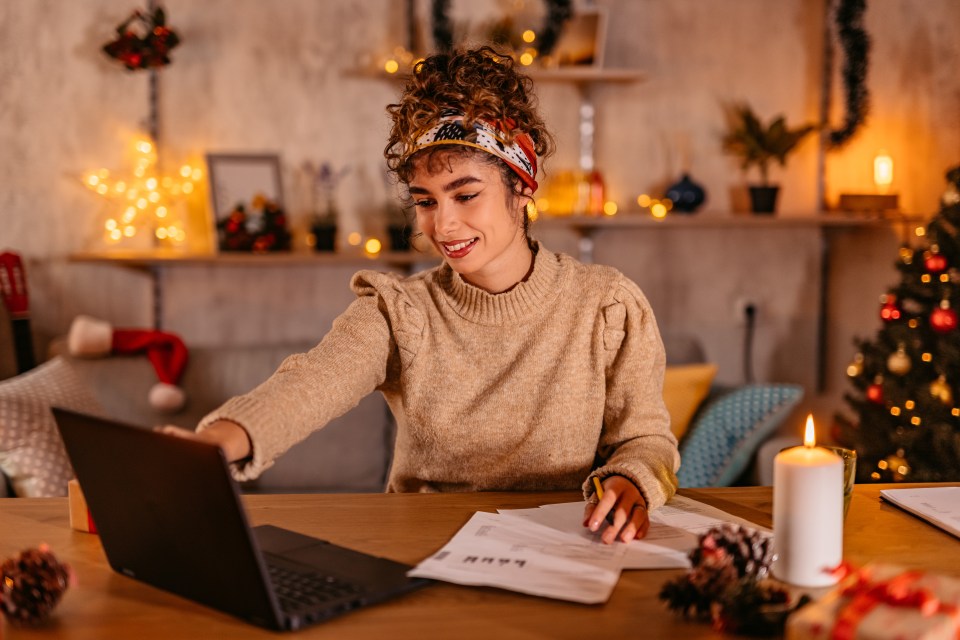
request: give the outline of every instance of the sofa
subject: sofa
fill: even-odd
[[[173,416],[157,413],[147,401],[149,389],[156,381],[156,373],[145,356],[114,356],[92,359],[70,357],[62,346],[53,348],[55,355],[35,370],[0,382],[0,475],[0,495],[61,495],[71,471],[61,450],[57,451],[58,438],[48,407],[53,405],[100,415],[142,427],[170,424],[193,429],[201,417],[229,398],[247,391],[269,376],[286,356],[312,348],[312,343],[191,349],[189,363],[180,384],[188,395],[185,407]],[[705,356],[696,339],[666,336],[669,382],[679,372],[687,432],[680,435],[684,466],[698,473],[681,471],[681,485],[733,484],[752,465],[755,451],[789,413],[802,393],[792,385],[752,385],[731,390],[711,386],[716,369],[704,364]],[[379,492],[384,488],[391,461],[395,426],[383,397],[374,392],[349,411],[290,450],[258,479],[241,485],[245,492],[284,493],[311,492]],[[48,475],[46,488],[38,484],[37,475]]]

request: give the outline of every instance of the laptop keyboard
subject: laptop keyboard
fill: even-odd
[[[354,596],[364,591],[359,586],[318,572],[291,570],[268,562],[267,566],[274,589],[282,609],[289,612],[297,611],[349,596]]]

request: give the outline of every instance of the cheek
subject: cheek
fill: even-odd
[[[428,236],[432,235],[434,227],[434,219],[432,214],[428,212],[422,212],[417,209],[415,216],[415,221],[419,232]]]

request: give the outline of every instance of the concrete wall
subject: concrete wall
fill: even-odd
[[[403,3],[396,0],[206,0],[169,0],[163,4],[184,41],[161,76],[161,142],[165,167],[201,160],[205,152],[275,152],[282,155],[287,204],[296,230],[304,229],[309,204],[297,180],[297,169],[306,159],[352,165],[338,195],[344,231],[373,232],[383,227],[383,210],[393,197],[380,178],[387,123],[383,108],[395,96],[396,85],[348,73],[405,41]],[[9,0],[0,5],[0,245],[18,250],[27,260],[35,331],[40,350],[81,311],[130,327],[151,322],[151,282],[144,274],[113,267],[68,263],[69,253],[98,247],[104,204],[78,182],[86,170],[126,167],[129,141],[147,117],[148,76],[126,72],[98,51],[134,4],[109,0]],[[791,123],[816,120],[821,90],[822,0],[602,0],[610,14],[606,66],[640,69],[647,75],[644,83],[597,87],[597,160],[606,177],[610,196],[626,208],[639,193],[657,193],[687,169],[709,191],[702,217],[727,215],[734,206],[731,194],[745,182],[734,160],[720,153],[724,101],[747,100],[766,117],[783,112]],[[842,369],[852,354],[851,338],[877,330],[876,299],[896,277],[892,266],[899,237],[894,230],[831,232],[832,276],[820,283],[821,234],[815,229],[713,229],[606,232],[597,235],[596,259],[621,268],[646,289],[663,327],[700,335],[723,380],[736,383],[743,374],[735,300],[747,296],[761,305],[754,362],[757,379],[799,381],[810,389],[813,409],[827,417],[845,388]],[[872,0],[866,20],[874,45],[870,79],[872,112],[866,127],[848,146],[827,156],[826,194],[871,191],[871,159],[880,148],[888,150],[896,162],[895,188],[906,212],[935,212],[946,168],[960,162],[960,39],[960,4],[952,0]],[[349,299],[347,268],[229,269],[220,267],[168,270],[163,277],[168,326],[196,344],[293,340],[315,331],[318,338]],[[817,145],[811,137],[773,178],[782,184],[780,216],[814,216],[817,209]],[[550,173],[575,166],[577,154],[577,95],[574,87],[550,83],[539,86],[542,107],[559,140],[560,152],[546,164]],[[814,398],[816,318],[821,283],[829,290],[828,390]],[[454,3],[454,17],[476,21],[499,14],[505,2]],[[544,230],[542,237],[553,248],[576,251],[572,234]],[[537,24],[540,2],[527,0],[521,12]],[[0,357],[0,375],[11,374],[10,352]]]

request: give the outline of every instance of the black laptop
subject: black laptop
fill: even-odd
[[[409,566],[270,525],[250,527],[236,486],[220,447],[60,409],[52,409],[111,567],[120,573],[267,628],[289,631],[412,591],[430,581],[406,577]]]

